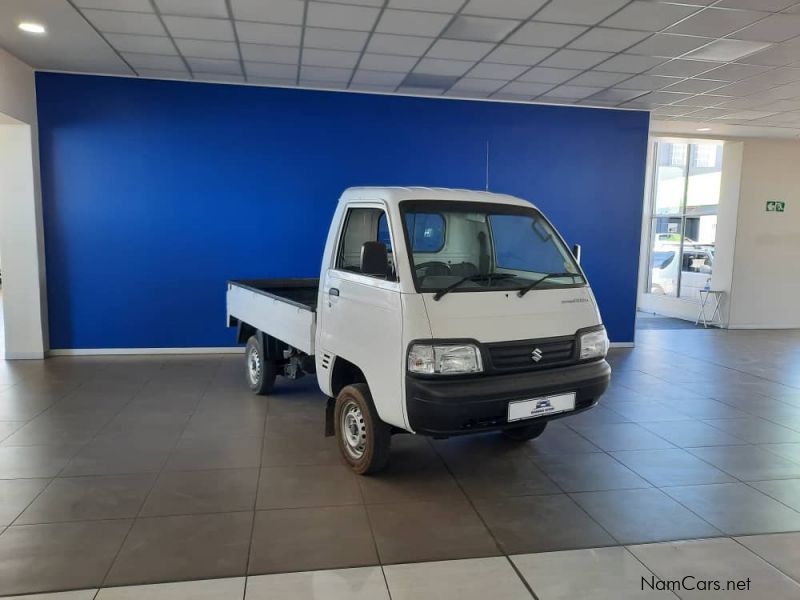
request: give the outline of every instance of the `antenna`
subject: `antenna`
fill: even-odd
[[[486,143],[485,168],[485,191],[489,192],[489,141],[487,138]]]

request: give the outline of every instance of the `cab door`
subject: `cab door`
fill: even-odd
[[[319,312],[320,342],[325,352],[353,363],[365,374],[379,417],[387,423],[404,428],[402,388],[403,363],[401,298],[399,282],[394,267],[386,278],[361,273],[361,250],[364,243],[380,241],[387,245],[392,266],[392,239],[387,213],[382,203],[355,203],[347,206],[335,250],[334,263],[325,273],[321,282],[322,290]]]

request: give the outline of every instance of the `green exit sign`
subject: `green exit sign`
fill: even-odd
[[[766,212],[785,212],[785,201],[771,200],[766,202]]]

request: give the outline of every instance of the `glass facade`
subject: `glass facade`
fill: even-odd
[[[689,143],[670,141],[657,141],[655,151],[654,180],[652,188],[649,257],[649,270],[646,291],[654,294],[695,299],[699,298],[699,291],[709,284],[713,268],[716,236],[717,213],[720,193],[723,144],[715,142]]]

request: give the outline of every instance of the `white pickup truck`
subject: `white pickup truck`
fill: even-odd
[[[608,341],[593,294],[579,263],[579,246],[570,251],[560,235],[540,211],[527,201],[507,195],[452,189],[359,187],[346,190],[340,199],[327,237],[319,279],[229,281],[227,293],[228,326],[238,326],[238,341],[246,344],[246,378],[253,392],[269,395],[278,374],[290,379],[315,372],[320,388],[327,398],[326,435],[336,435],[343,459],[359,474],[373,473],[387,465],[392,434],[403,432],[440,437],[499,430],[514,440],[529,440],[543,433],[548,421],[593,407],[609,385]]]

